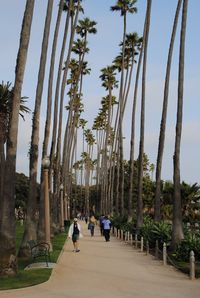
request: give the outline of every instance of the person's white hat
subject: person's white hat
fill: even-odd
[[[76,218],[74,218],[74,221],[78,221],[78,219]]]

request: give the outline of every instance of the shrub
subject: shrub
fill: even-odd
[[[144,238],[145,243],[148,240],[150,247],[155,247],[156,240],[158,240],[158,241],[160,248],[164,245],[162,244],[165,243],[168,245],[169,245],[171,238],[171,229],[172,231],[171,225],[162,221],[163,222],[156,222],[152,219],[149,217],[145,217],[144,219],[144,223],[141,229],[141,234]]]
[[[194,252],[196,261],[200,261],[200,236],[199,238],[198,234],[188,234],[185,239],[181,241],[181,242],[177,247],[177,248],[174,253],[175,258],[178,260],[184,261],[188,262],[189,260],[191,250],[195,251]]]

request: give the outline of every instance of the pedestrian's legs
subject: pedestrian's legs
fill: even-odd
[[[104,228],[104,235],[106,242],[109,241],[109,230],[105,230]]]
[[[78,251],[79,249],[79,244],[77,240],[75,243],[75,250]]]
[[[100,228],[101,236],[105,235],[104,234],[103,225],[101,225]]]
[[[90,232],[91,230],[91,236],[94,236],[94,225],[91,225]]]
[[[108,241],[110,241],[110,230],[108,230]]]
[[[79,249],[79,243],[78,239],[79,239],[78,235],[74,235],[73,237],[72,235],[72,239],[75,253],[76,252],[77,252],[81,251]]]

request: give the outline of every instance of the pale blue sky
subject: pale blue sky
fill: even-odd
[[[200,20],[199,16],[200,6],[200,0],[189,0],[187,36],[186,35],[184,106],[182,143],[181,148],[181,179],[189,183],[199,182],[200,158],[198,153],[200,146],[200,119],[199,115],[200,105],[199,101],[200,95],[200,54],[199,32]],[[158,139],[163,93],[163,87],[169,42],[174,15],[177,4],[177,0],[152,0],[152,14],[150,32],[147,71],[146,110],[145,141],[145,151],[152,163],[156,163]],[[119,52],[118,44],[122,39],[122,19],[118,12],[112,13],[109,6],[116,4],[116,0],[82,0],[85,12],[84,17],[97,21],[97,35],[89,37],[89,44],[90,52],[87,58],[89,65],[92,70],[91,75],[85,78],[84,91],[84,97],[85,111],[83,116],[89,121],[89,127],[91,126],[100,106],[101,97],[106,95],[99,78],[101,68],[111,64],[112,60]],[[0,76],[1,80],[14,82],[14,72],[19,42],[20,29],[26,1],[22,0],[0,0],[1,5],[0,16],[1,35]],[[29,50],[23,89],[23,95],[29,96],[28,105],[33,110],[37,78],[44,22],[46,10],[47,0],[36,0]],[[167,123],[166,144],[163,165],[163,179],[173,179],[173,159],[176,115],[178,58],[179,51],[180,22],[179,22],[171,76],[168,119]],[[27,154],[31,136],[31,115],[26,117],[26,122],[20,121],[19,140],[17,162],[17,170],[28,175],[28,159]],[[146,6],[146,0],[137,0],[138,13],[128,17],[128,32],[137,32],[141,36],[143,29],[143,25]],[[131,97],[130,97],[125,115],[124,130],[125,141],[124,145],[125,155],[128,160],[129,153],[129,144],[131,109]],[[41,131],[44,125],[44,120],[48,71],[48,65],[43,94]],[[137,131],[136,146],[138,149],[139,121],[139,112],[140,94],[139,92],[137,115]],[[53,26],[56,18],[58,0],[54,0]],[[41,142],[44,137],[41,133]]]

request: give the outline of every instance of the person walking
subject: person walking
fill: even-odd
[[[103,226],[104,235],[106,242],[110,241],[110,236],[111,222],[108,217],[109,216],[105,216],[102,222]]]
[[[95,226],[97,222],[95,217],[93,216],[91,216],[89,220],[88,229],[90,230],[91,236],[92,238],[94,236],[94,232]]]
[[[68,238],[72,239],[73,244],[74,248],[73,252],[80,252],[79,245],[79,238],[82,237],[81,231],[81,227],[79,223],[78,222],[77,218],[74,218],[73,223],[70,225],[68,234]]]

